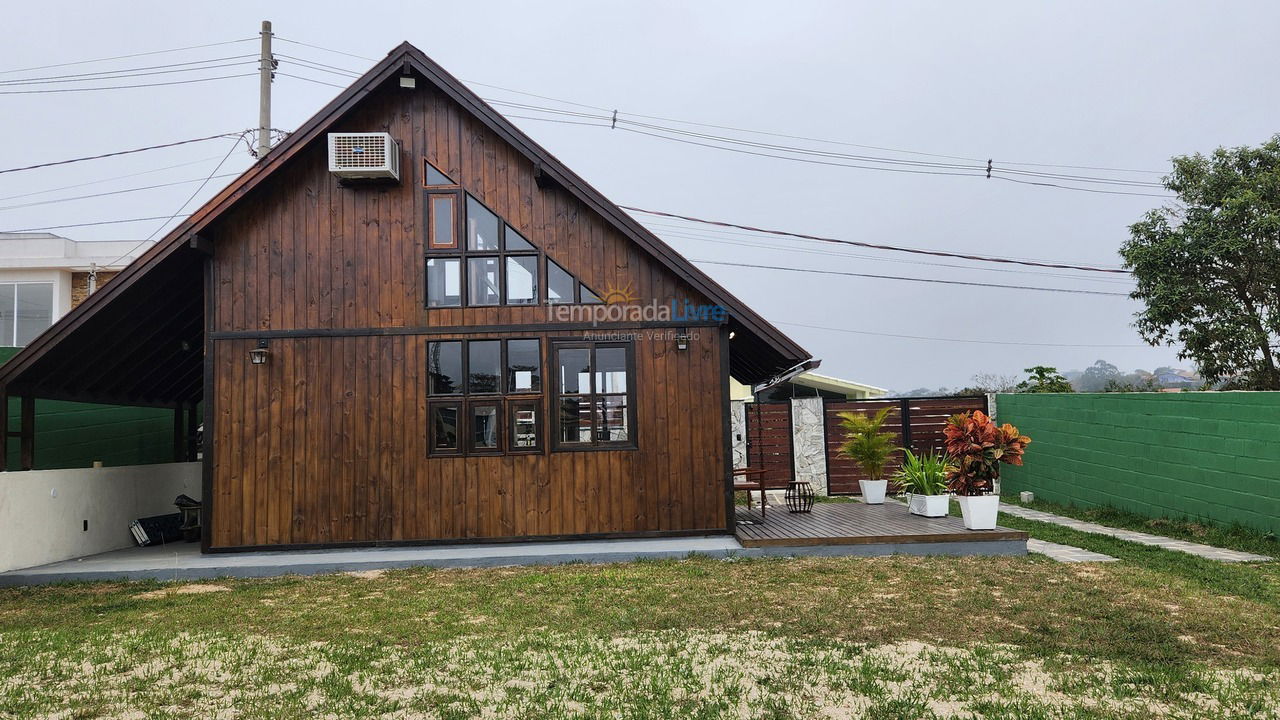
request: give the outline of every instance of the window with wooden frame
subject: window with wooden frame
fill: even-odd
[[[426,279],[426,306],[430,308],[536,305],[543,303],[599,303],[602,299],[574,276],[543,253],[515,228],[424,159]]]
[[[636,447],[635,422],[635,380],[633,345],[629,342],[598,342],[565,341],[553,343],[554,393],[553,406],[557,421],[553,435],[554,449],[568,450]]]
[[[428,448],[432,456],[535,453],[543,449],[541,416],[543,412],[541,342],[537,337],[502,339],[441,340],[427,342]]]

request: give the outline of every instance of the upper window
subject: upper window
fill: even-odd
[[[456,184],[444,173],[429,162],[424,159],[424,183],[428,186],[455,186]]]
[[[474,197],[458,189],[449,178],[429,163],[425,163],[426,201],[426,302],[428,307],[488,307],[502,305],[536,305],[542,303],[600,303],[600,297],[561,266],[549,258],[543,263],[544,254],[522,234]]]
[[[554,436],[557,449],[565,449],[610,446],[634,446],[634,380],[631,368],[631,345],[627,343],[574,343],[560,343],[555,346],[556,394],[554,407],[558,422]]]
[[[35,283],[0,283],[0,345],[21,347],[26,345],[53,324],[53,284],[40,282]]]

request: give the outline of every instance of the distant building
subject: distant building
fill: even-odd
[[[1167,371],[1158,373],[1154,376],[1157,384],[1162,387],[1167,388],[1181,388],[1197,386],[1203,382],[1196,378],[1190,377],[1171,371]]]
[[[21,347],[27,344],[109,280],[141,251],[134,241],[82,242],[47,233],[0,233],[0,347]]]
[[[774,386],[753,395],[751,388],[731,380],[731,396],[733,400],[772,402],[784,401],[792,398],[819,397],[835,400],[849,400],[872,399],[883,397],[889,393],[886,389],[811,372],[804,372],[788,381]]]

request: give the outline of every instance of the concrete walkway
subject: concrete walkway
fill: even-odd
[[[744,547],[731,535],[636,539],[468,544],[200,554],[199,544],[180,543],[161,546],[123,549],[82,558],[0,573],[0,587],[75,581],[93,581],[129,579],[188,580],[228,577],[265,577],[413,567],[462,568],[526,565],[548,565],[572,562],[606,563],[665,558],[682,558],[694,553],[723,559],[766,557],[817,556],[953,555],[1026,555],[1026,540],[971,542],[885,542],[855,545],[831,545],[768,547]]]
[[[1114,528],[1001,502],[1000,512],[1026,519],[1054,524],[1084,532],[1105,535],[1130,542],[1184,552],[1200,557],[1225,562],[1261,562],[1273,560],[1270,557],[1175,539],[1146,533]],[[1028,541],[1028,551],[1036,552],[1031,543],[1038,541]]]
[[[1034,539],[1028,539],[1027,544],[1028,552],[1046,555],[1055,561],[1067,563],[1090,562],[1116,562],[1117,558],[1075,547]]]

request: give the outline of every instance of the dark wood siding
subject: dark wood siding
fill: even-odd
[[[726,528],[720,406],[719,337],[714,328],[695,332],[688,350],[678,352],[668,338],[642,335],[635,341],[638,449],[458,457],[428,457],[426,443],[425,337],[417,335],[284,338],[271,340],[269,363],[254,367],[247,358],[254,340],[228,339],[215,342],[216,404],[212,547],[636,533],[722,529]],[[519,334],[543,339],[544,362],[555,334]]]
[[[390,132],[403,147],[399,185],[343,187],[328,173],[324,144],[306,149],[212,227],[214,273],[212,549],[262,546],[718,531],[727,529],[720,334],[716,327],[697,327],[685,352],[662,330],[633,328],[637,449],[552,452],[548,434],[554,431],[549,386],[543,392],[543,451],[537,454],[429,458],[426,440],[425,352],[428,339],[539,336],[549,385],[551,341],[584,333],[546,323],[546,307],[424,309],[423,159],[427,158],[593,289],[626,288],[643,300],[706,302],[691,289],[564,190],[536,187],[532,164],[434,89],[376,91],[334,130]],[[227,333],[290,332],[270,339],[270,362],[253,367],[247,358],[257,339]],[[475,331],[435,336],[433,328],[464,326]],[[521,326],[521,331],[495,333],[492,326]]]

